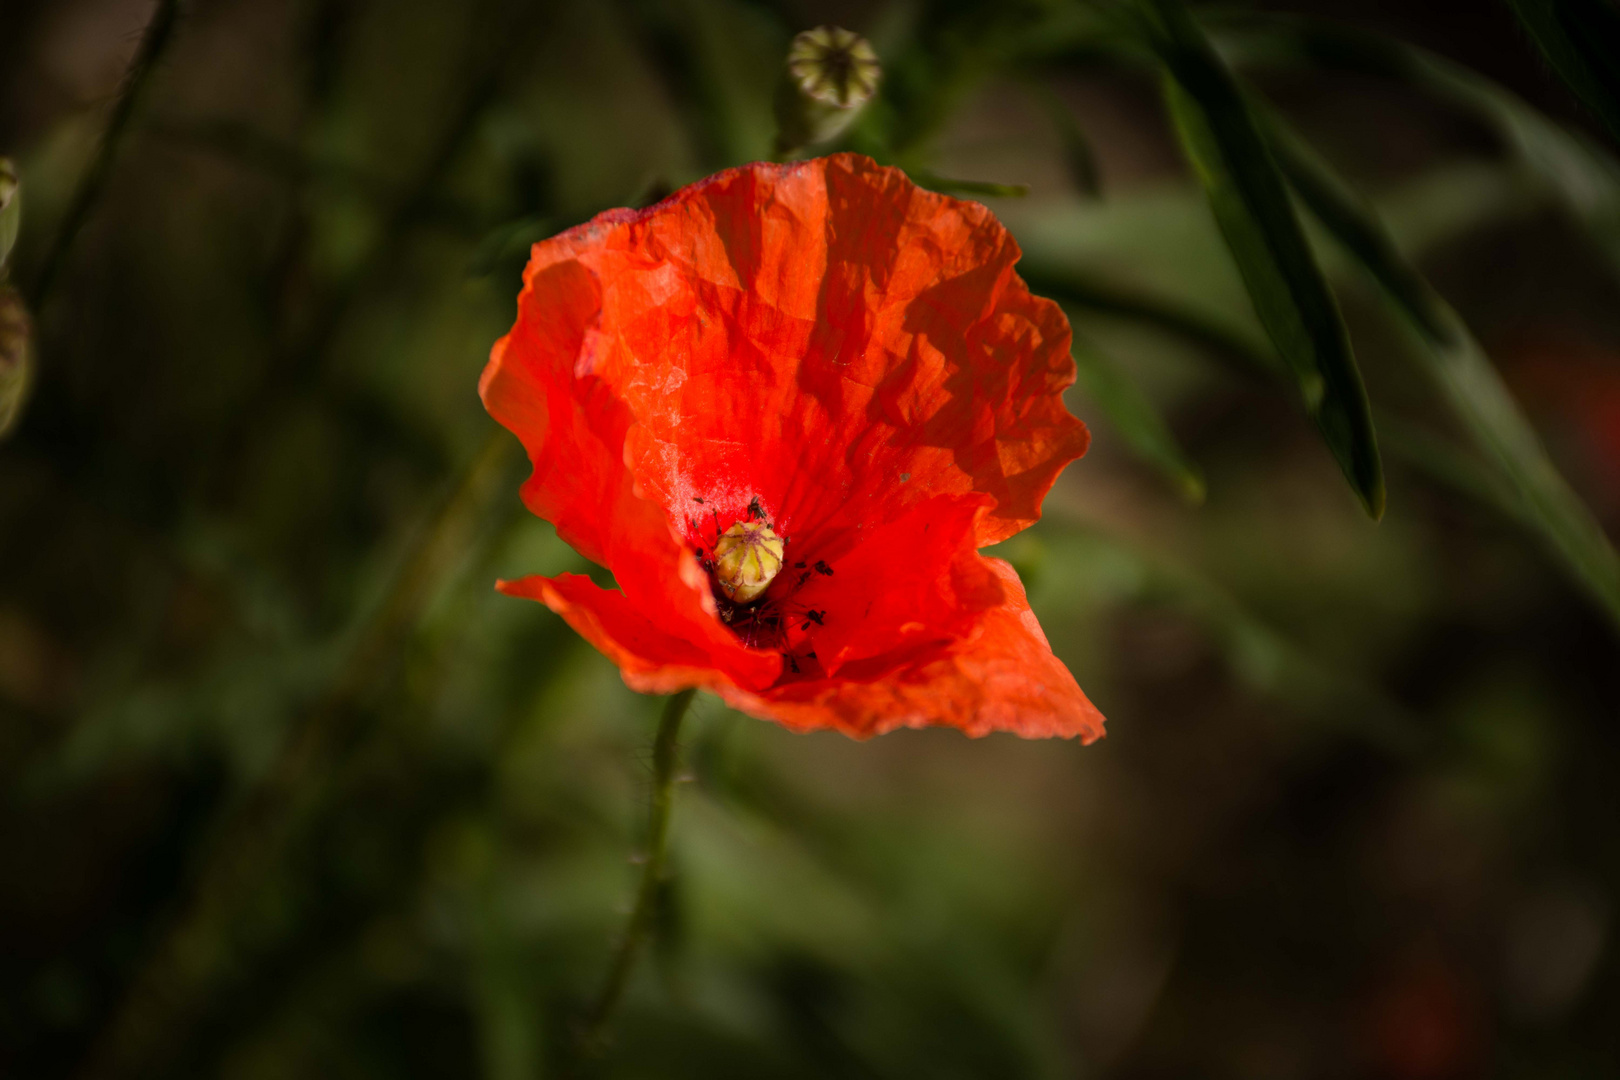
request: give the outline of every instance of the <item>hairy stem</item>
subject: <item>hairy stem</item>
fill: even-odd
[[[180,14],[180,0],[161,0],[145,30],[90,167],[81,179],[37,275],[30,299],[34,312],[41,312],[72,245],[90,216],[108,181],[119,146],[158,62],[172,41]]]
[[[605,1045],[609,1027],[652,923],[663,877],[680,727],[696,691],[688,689],[671,696],[665,705],[655,739],[653,762],[654,769],[645,858],[632,912],[609,969],[588,1016],[583,1035],[583,1045],[588,1052],[598,1051]]]

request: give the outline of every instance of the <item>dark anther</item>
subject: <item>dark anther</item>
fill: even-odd
[[[692,501],[699,504],[703,504],[705,500],[700,497],[693,497]]]
[[[796,660],[793,656],[789,655],[786,658],[789,664],[792,673],[796,674],[800,673],[800,670]]]
[[[794,564],[794,569],[803,569],[807,566],[806,562],[802,560]]]
[[[806,612],[808,620],[819,626],[824,625],[823,618],[826,611],[818,611],[813,609]]]
[[[817,658],[817,654],[813,651],[810,651],[805,654],[808,659],[813,659]]]
[[[827,576],[832,576],[834,572],[832,568],[823,560],[818,560],[814,565],[814,570],[818,573]]]
[[[763,509],[757,496],[750,501],[747,510],[749,520],[763,520],[765,516]]]
[[[810,571],[804,571],[800,576],[796,584],[796,587],[800,587],[808,580],[811,575]]]

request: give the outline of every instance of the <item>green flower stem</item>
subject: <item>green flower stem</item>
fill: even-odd
[[[30,301],[36,314],[40,314],[71,247],[90,216],[110,177],[116,155],[130,121],[162,56],[172,41],[180,15],[180,0],[160,0],[143,36],[90,167],[80,181],[35,280]]]
[[[653,922],[666,859],[667,837],[681,724],[695,695],[695,689],[688,689],[671,696],[666,703],[655,738],[653,762],[654,770],[645,858],[632,912],[609,969],[588,1016],[582,1040],[587,1051],[598,1051],[605,1045],[609,1026],[622,997],[642,945]]]

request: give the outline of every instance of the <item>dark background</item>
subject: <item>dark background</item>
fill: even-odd
[[[831,20],[871,35],[889,77],[854,145],[941,176],[1030,186],[1026,199],[987,198],[1037,258],[1160,283],[1248,330],[1254,317],[1165,123],[1152,78],[1074,50],[1022,55],[1009,42],[1060,4],[193,0],[152,72],[105,185],[37,317],[35,392],[0,453],[0,1068],[4,1076],[540,1077],[573,1070],[571,1030],[603,970],[633,886],[656,703],[627,692],[610,665],[541,607],[493,594],[495,577],[581,568],[579,559],[517,504],[522,455],[482,412],[474,387],[491,342],[509,325],[527,243],[594,214],[771,152],[771,94],[792,33]],[[1053,491],[1043,523],[1005,545],[1057,650],[1110,721],[1096,746],[908,731],[861,744],[834,735],[794,736],[699,698],[677,796],[671,886],[600,1073],[628,1077],[1598,1077],[1620,1075],[1620,676],[1615,629],[1526,528],[1450,483],[1417,451],[1388,450],[1390,511],[1371,524],[1290,396],[1160,329],[1076,309],[1076,328],[1149,393],[1208,480],[1196,506],[1135,457],[1081,389],[1070,396],[1096,441]],[[1398,81],[1329,70],[1255,71],[1254,82],[1384,210],[1406,248],[1469,322],[1571,482],[1614,534],[1620,523],[1620,272],[1578,218],[1534,182],[1487,119]],[[37,275],[155,7],[149,0],[7,0],[0,14],[0,151],[18,159],[25,187],[15,280]],[[1613,150],[1500,5],[1326,0],[1258,6],[1335,21],[1433,49]],[[1366,286],[1329,259],[1375,403],[1398,421],[1452,430]],[[1096,152],[1102,196],[1077,189],[1041,89],[1065,104]]]

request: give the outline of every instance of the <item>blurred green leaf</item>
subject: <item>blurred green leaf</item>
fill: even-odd
[[[1447,439],[1413,423],[1381,414],[1378,420],[1382,444],[1389,452],[1431,479],[1486,506],[1511,519],[1523,520],[1524,508],[1514,492],[1487,466]]]
[[[1289,183],[1309,210],[1432,339],[1446,344],[1451,340],[1443,302],[1401,254],[1394,241],[1373,212],[1302,139],[1274,114],[1263,114],[1270,148]]]
[[[1220,651],[1232,672],[1249,685],[1297,708],[1315,720],[1393,752],[1414,753],[1424,745],[1424,734],[1415,716],[1379,688],[1321,661],[1254,613],[1244,603],[1197,568],[1134,540],[1054,512],[1047,512],[1039,528],[1059,533],[1076,558],[1066,561],[1067,575],[1055,574],[1045,594],[1075,601],[1075,594],[1087,586],[1078,573],[1109,579],[1118,591],[1111,599],[1142,605],[1162,605],[1181,612],[1198,625]]]
[[[8,257],[15,242],[19,227],[21,206],[19,178],[14,164],[10,159],[0,157],[0,275],[4,272]]]
[[[1374,210],[1364,204],[1331,168],[1278,120],[1269,125],[1274,150],[1303,202],[1373,279],[1417,331],[1417,355],[1478,447],[1501,469],[1522,509],[1521,517],[1541,535],[1613,618],[1620,625],[1620,560],[1595,518],[1563,479],[1498,374],[1461,319],[1406,260]]]
[[[956,179],[942,176],[926,170],[912,169],[907,173],[919,186],[944,194],[1007,198],[1021,198],[1028,195],[1029,189],[1027,185]]]
[[[1296,379],[1308,410],[1370,516],[1382,515],[1385,497],[1381,467],[1366,394],[1337,305],[1290,202],[1284,181],[1234,80],[1191,17],[1176,0],[1151,0],[1151,15],[1144,23],[1166,71],[1165,95],[1185,152],[1207,192],[1216,218],[1245,283],[1260,320]]]
[[[1123,318],[1153,326],[1206,349],[1247,375],[1285,376],[1281,361],[1259,343],[1169,297],[1061,269],[1027,257],[1019,265],[1020,273],[1033,290],[1071,307]]]
[[[554,234],[558,226],[551,218],[542,216],[526,216],[497,226],[489,231],[479,242],[468,262],[467,272],[469,277],[480,278],[492,273],[508,261],[525,258],[532,245]]]
[[[1620,276],[1620,161],[1598,143],[1553,121],[1504,88],[1473,71],[1406,43],[1293,17],[1230,15],[1216,23],[1217,43],[1232,64],[1239,66],[1279,66],[1291,69],[1347,71],[1395,80],[1472,112],[1498,131],[1521,164],[1585,226],[1592,240],[1602,249],[1615,273]]]
[[[1616,138],[1620,138],[1620,11],[1608,0],[1506,0],[1558,75],[1584,102]]]
[[[1189,459],[1157,408],[1115,362],[1092,343],[1077,337],[1073,349],[1077,367],[1079,385],[1101,410],[1135,454],[1160,472],[1185,500],[1194,504],[1202,503],[1206,492],[1203,474]]]
[[[1028,86],[1047,115],[1059,137],[1065,165],[1076,190],[1089,197],[1098,197],[1101,192],[1100,176],[1095,153],[1090,142],[1067,103],[1047,83],[1031,79]]]

